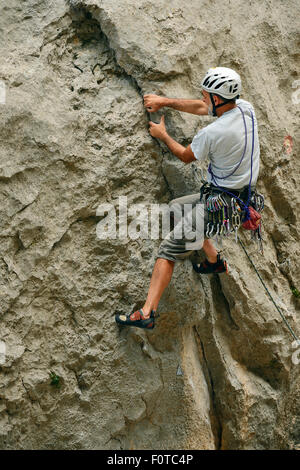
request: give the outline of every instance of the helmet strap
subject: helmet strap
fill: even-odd
[[[210,94],[210,98],[212,105],[213,111],[212,109],[213,116],[217,116],[216,110],[216,106],[214,100],[213,101],[213,96],[210,92],[209,96]]]
[[[221,107],[227,104],[232,102],[232,100],[225,100],[224,102],[217,105],[216,106],[213,97],[213,93],[209,93],[211,102],[212,103],[213,111],[213,116],[217,116],[217,114],[216,109]],[[239,94],[238,96],[235,98],[239,98]]]

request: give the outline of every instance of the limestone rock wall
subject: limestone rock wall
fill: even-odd
[[[245,232],[240,235],[268,288],[299,336],[299,299],[293,294],[300,285],[299,248],[299,165],[297,149],[299,142],[298,104],[299,4],[296,0],[245,1],[193,0],[188,2],[159,0],[88,0],[82,1],[48,0],[12,1],[0,4],[0,81],[6,85],[6,104],[0,104],[0,186],[1,190],[0,317],[0,340],[6,344],[6,360],[0,366],[0,449],[292,449],[300,447],[299,365],[292,360],[292,338],[242,250],[231,237],[222,247],[231,267],[229,275],[197,277],[189,260],[176,264],[174,276],[161,301],[158,325],[152,332],[118,328],[114,321],[114,311],[129,311],[143,303],[160,240],[99,240],[96,235],[98,205],[105,203],[117,204],[120,196],[127,196],[129,203],[168,203],[172,198],[199,191],[189,165],[184,165],[148,134],[149,115],[143,106],[143,94],[152,92],[174,97],[199,98],[200,80],[208,67],[221,65],[235,68],[243,78],[243,97],[255,105],[261,141],[261,167],[258,188],[266,196],[264,216],[264,256],[260,256]],[[186,146],[197,131],[211,120],[164,109],[169,134]],[[284,138],[289,135],[294,139],[292,153],[283,148]],[[157,120],[162,113],[150,117]]]

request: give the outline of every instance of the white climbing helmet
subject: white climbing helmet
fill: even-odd
[[[210,68],[203,79],[201,85],[203,89],[209,93],[216,94],[228,100],[236,98],[240,95],[241,89],[241,80],[240,75],[233,70],[229,68],[223,67],[218,67],[214,68]]]

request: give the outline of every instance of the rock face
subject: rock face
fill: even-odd
[[[228,275],[202,277],[195,274],[189,260],[177,263],[170,286],[166,289],[159,307],[160,318],[154,331],[118,328],[113,320],[115,311],[129,311],[143,304],[160,240],[98,239],[95,233],[99,222],[98,205],[106,203],[117,205],[120,196],[128,197],[128,204],[168,203],[172,198],[199,191],[190,166],[182,163],[148,133],[149,116],[143,105],[143,93],[154,93],[183,98],[200,98],[200,80],[208,67],[220,65],[235,68],[243,78],[243,97],[254,104],[259,125],[261,148],[261,167],[258,189],[265,194],[263,258],[244,232],[240,236],[268,288],[294,330],[300,336],[298,290],[300,285],[299,248],[299,163],[297,159],[299,94],[297,39],[299,4],[296,0],[210,1],[123,0],[117,1],[12,0],[0,6],[1,57],[0,79],[7,92],[0,105],[1,269],[0,342],[6,347],[0,363],[0,449],[294,449],[300,446],[300,366],[295,343],[240,246],[229,238],[222,247],[231,267]],[[164,109],[169,134],[187,146],[199,128],[212,120]],[[292,136],[293,148],[283,146],[285,136]],[[161,113],[150,117],[158,120]]]

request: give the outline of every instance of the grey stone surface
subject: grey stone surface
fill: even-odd
[[[254,104],[258,119],[261,144],[261,169],[258,187],[265,195],[264,227],[265,255],[261,257],[245,232],[240,235],[269,289],[299,336],[299,300],[291,292],[292,286],[300,289],[299,246],[299,162],[296,157],[299,138],[297,91],[297,44],[299,5],[297,1],[211,1],[121,0],[117,3],[106,0],[65,1],[61,0],[10,1],[0,5],[0,80],[6,84],[6,104],[0,104],[1,255],[0,260],[0,340],[6,342],[6,361],[0,365],[0,449],[289,449],[300,448],[299,364],[292,363],[293,340],[239,245],[232,239],[226,240],[223,250],[230,264],[230,275],[199,277],[193,272],[189,259],[176,265],[174,276],[159,305],[160,318],[153,332],[118,328],[114,321],[115,310],[128,312],[144,302],[159,240],[99,240],[96,235],[98,205],[105,203],[117,204],[119,196],[128,196],[129,203],[164,203],[199,189],[189,166],[180,162],[148,133],[149,115],[143,106],[143,94],[152,92],[172,97],[199,98],[200,80],[208,67],[219,64],[237,69],[243,79],[243,97]],[[165,109],[150,118],[157,121],[164,113],[169,134],[187,146],[198,129],[211,120]],[[293,151],[289,154],[282,146],[286,135],[293,137]],[[59,378],[59,384],[51,383],[51,372]]]

